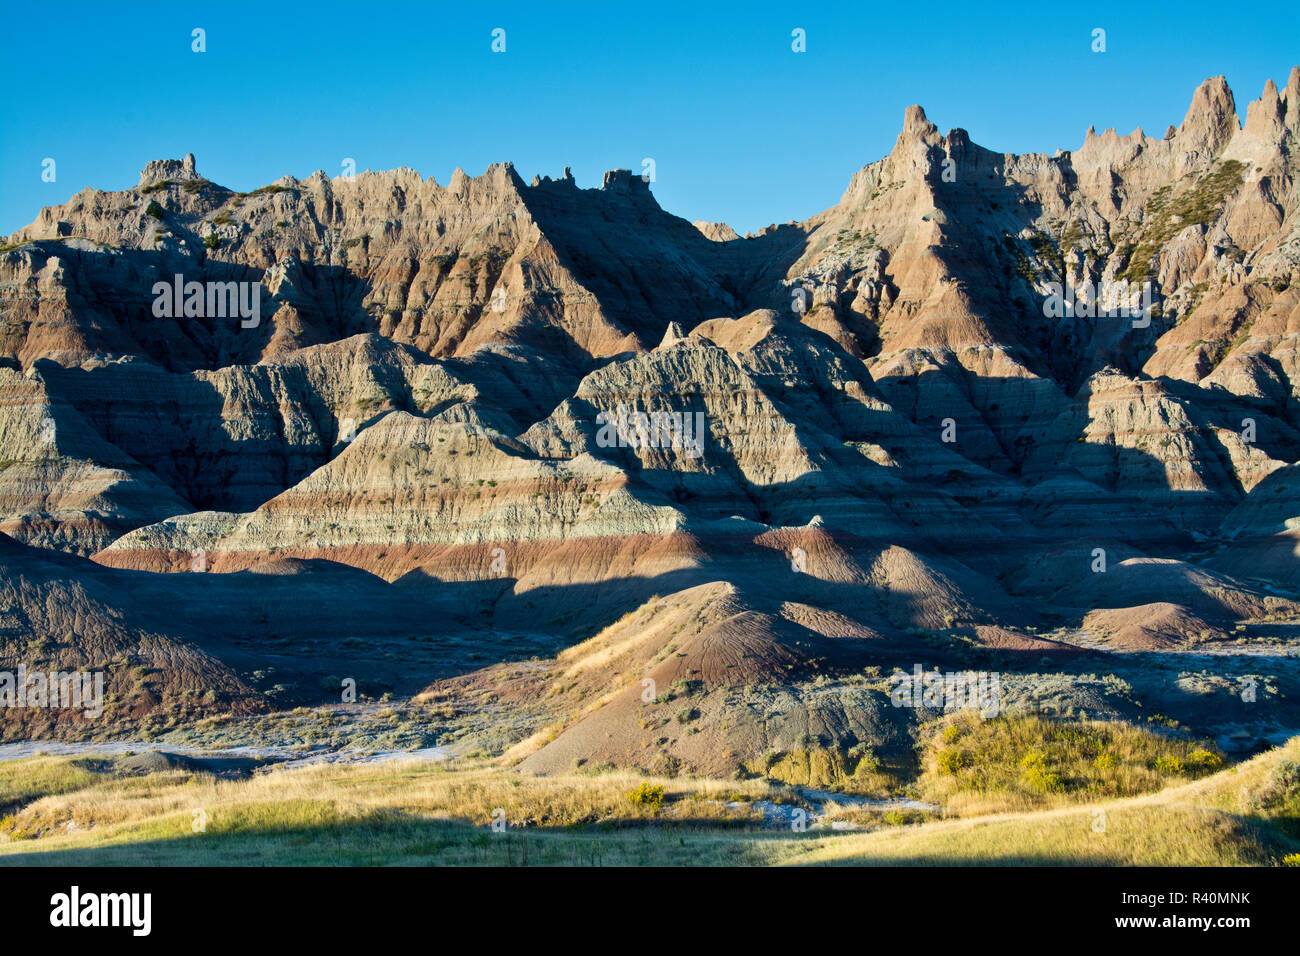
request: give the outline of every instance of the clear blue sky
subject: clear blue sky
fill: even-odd
[[[1281,86],[1300,55],[1300,3],[1005,3],[981,13],[970,3],[601,2],[597,3],[294,2],[132,3],[0,1],[0,58],[8,80],[0,108],[0,232],[11,232],[86,185],[107,189],[133,186],[146,160],[195,153],[202,174],[244,191],[284,175],[339,174],[343,157],[355,157],[358,169],[409,166],[446,184],[457,165],[476,176],[492,161],[510,160],[526,179],[572,167],[580,186],[598,185],[604,170],[656,160],[654,192],[663,207],[689,219],[724,220],[742,232],[776,221],[805,218],[836,202],[853,172],[892,148],[906,105],[919,102],[942,131],[960,125],[987,148],[1018,152],[1078,147],[1089,124],[1157,135],[1181,120],[1195,86],[1208,75],[1226,74],[1242,113],[1270,76]],[[1090,51],[1092,28],[1107,29],[1107,53]],[[194,27],[206,28],[207,53],[190,51]],[[791,52],[791,30],[806,29],[807,53]],[[506,29],[506,53],[491,53],[491,30]],[[45,156],[57,160],[57,182],[40,180]]]

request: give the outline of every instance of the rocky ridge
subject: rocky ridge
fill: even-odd
[[[1001,655],[1070,652],[1071,644],[1035,634],[1065,626],[1122,649],[1169,647],[1286,619],[1299,584],[1300,296],[1300,68],[1280,90],[1270,82],[1241,122],[1222,76],[1200,85],[1182,122],[1161,137],[1089,130],[1078,150],[1021,155],[995,153],[909,109],[893,151],[855,173],[835,207],[742,239],[723,223],[691,223],[661,210],[642,177],[616,169],[595,189],[580,189],[569,174],[525,183],[508,163],[441,185],[408,169],[282,180],[244,195],[204,179],[193,156],[149,163],[133,190],[83,190],[10,237],[0,253],[0,531],[26,545],[57,552],[66,578],[248,582],[266,570],[311,592],[336,568],[365,576],[368,598],[439,611],[437,628],[409,611],[410,636],[503,630],[582,642],[637,609],[703,622],[695,654],[721,689],[790,667],[801,676],[905,658],[918,630]],[[261,321],[249,328],[230,315],[157,316],[154,285],[177,276],[204,283],[256,283]],[[39,553],[9,545],[0,557],[17,596]],[[1122,283],[1148,287],[1148,316],[1112,315]],[[169,635],[199,653],[225,640],[185,625]],[[1098,289],[1099,306],[1062,307],[1064,290]],[[310,667],[293,693],[311,697]]]

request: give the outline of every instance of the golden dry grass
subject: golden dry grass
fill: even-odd
[[[568,863],[575,847],[609,857],[602,862],[647,862],[651,843],[668,841],[689,855],[680,833],[691,833],[691,844],[718,844],[702,862],[728,862],[748,854],[744,841],[728,834],[728,829],[751,828],[760,818],[750,801],[782,797],[766,782],[650,780],[665,789],[667,801],[661,810],[631,801],[627,795],[646,779],[631,773],[536,778],[493,767],[450,770],[426,762],[392,761],[373,764],[319,765],[277,770],[242,780],[219,780],[207,775],[172,770],[143,777],[104,776],[79,790],[41,797],[11,819],[8,829],[27,838],[0,842],[0,861],[43,862],[65,857],[83,862],[135,862],[134,847],[142,859],[200,864],[236,863],[250,858],[268,862],[429,862],[411,848],[436,847],[443,862],[497,862],[490,823],[502,814],[511,839],[537,844],[533,857]],[[68,758],[38,758],[0,766],[0,786],[10,777],[53,774]],[[203,832],[193,829],[201,815]]]
[[[864,833],[763,829],[754,800],[790,800],[793,791],[764,781],[649,779],[666,791],[662,810],[627,798],[647,778],[631,773],[534,777],[496,766],[448,766],[415,761],[282,768],[237,781],[174,770],[134,778],[85,770],[68,758],[43,758],[0,764],[0,793],[28,793],[29,801],[0,827],[0,864],[479,864],[644,865],[1081,863],[1135,865],[1270,865],[1299,850],[1296,797],[1261,802],[1282,761],[1300,759],[1300,740],[1203,779],[1134,797],[892,826],[863,810],[838,813],[878,828]],[[496,834],[489,826],[498,807],[510,826]],[[893,815],[894,824],[922,817]]]

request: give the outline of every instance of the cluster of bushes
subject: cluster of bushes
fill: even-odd
[[[970,711],[936,722],[923,745],[921,787],[930,799],[945,803],[960,794],[991,798],[1006,797],[1030,806],[1061,798],[1078,799],[1111,798],[1152,791],[1180,779],[1191,779],[1214,772],[1223,767],[1223,758],[1210,744],[1172,738],[1148,729],[1125,724],[1079,721],[1054,721],[1035,715],[1006,715],[986,721]]]

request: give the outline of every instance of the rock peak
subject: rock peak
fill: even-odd
[[[483,177],[495,186],[503,188],[512,188],[516,190],[524,188],[525,184],[512,163],[507,161],[490,164]]]
[[[196,168],[196,161],[193,153],[187,153],[182,160],[168,159],[149,161],[141,172],[138,188],[169,180],[181,181],[202,179]]]
[[[634,175],[630,169],[620,169],[605,171],[601,187],[603,191],[636,193],[637,192],[648,192],[648,181],[640,175]]]
[[[915,104],[905,110],[903,133],[911,138],[921,138],[932,132],[937,134],[938,128],[928,118],[922,106]]]
[[[1221,147],[1239,127],[1234,97],[1223,75],[1204,80],[1194,94],[1186,115],[1178,131],[1179,136],[1190,136],[1204,149],[1216,154]]]
[[[1269,78],[1266,82],[1260,97],[1247,105],[1247,116],[1244,128],[1248,134],[1264,141],[1277,143],[1283,138],[1287,126],[1288,104],[1279,91],[1273,79]]]
[[[693,225],[699,232],[712,241],[723,242],[734,240],[740,238],[733,228],[724,222],[694,221]]]
[[[937,126],[928,119],[922,106],[913,104],[905,110],[903,126],[895,145],[895,150],[907,149],[918,144],[935,145],[940,141],[941,137]]]

